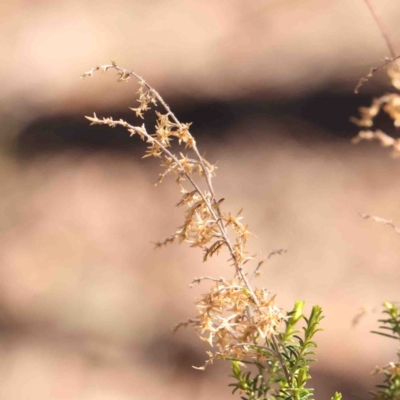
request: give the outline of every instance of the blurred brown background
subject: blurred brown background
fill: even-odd
[[[219,172],[215,185],[220,196],[226,198],[225,208],[235,212],[244,206],[244,215],[258,237],[252,247],[266,254],[277,248],[288,248],[288,254],[270,259],[258,283],[277,293],[278,304],[289,309],[297,298],[324,307],[324,332],[319,334],[318,362],[312,369],[317,398],[329,398],[337,389],[349,398],[366,397],[373,384],[370,371],[395,357],[395,343],[368,334],[380,314],[370,312],[355,329],[350,323],[361,308],[378,311],[382,300],[399,300],[399,237],[388,227],[360,219],[360,211],[400,222],[399,161],[391,159],[386,151],[371,144],[352,146],[348,141],[358,130],[347,121],[360,105],[368,105],[371,97],[391,89],[381,72],[356,95],[352,93],[358,78],[390,54],[364,2],[351,0],[218,0],[187,1],[181,0],[79,0],[5,0],[0,3],[1,33],[0,95],[2,128],[0,138],[0,399],[69,399],[90,400],[231,398],[227,385],[229,364],[221,362],[200,373],[190,367],[204,363],[206,346],[189,330],[171,334],[172,325],[195,314],[193,299],[203,288],[187,288],[195,275],[231,276],[223,258],[202,265],[200,251],[177,245],[155,252],[151,243],[168,235],[181,223],[181,211],[174,208],[180,194],[169,180],[154,189],[159,170],[154,160],[140,160],[144,146],[121,129],[90,128],[83,116],[93,114],[136,119],[127,109],[135,105],[136,82],[118,85],[113,72],[82,81],[78,77],[92,66],[115,60],[122,66],[134,69],[156,87],[182,121],[194,122],[192,131],[211,162],[218,160]],[[399,48],[400,6],[396,0],[375,0],[376,7]]]

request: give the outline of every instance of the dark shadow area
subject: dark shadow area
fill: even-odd
[[[297,121],[309,124],[330,133],[325,137],[318,137],[322,141],[335,139],[348,140],[357,133],[358,128],[349,121],[350,116],[357,116],[357,109],[361,106],[368,106],[371,100],[369,96],[341,95],[325,91],[292,102],[288,101],[272,103],[259,98],[252,97],[247,100],[233,101],[228,103],[213,101],[198,102],[191,100],[181,100],[170,103],[171,107],[182,122],[193,122],[197,137],[206,139],[214,142],[224,142],[231,139],[229,132],[238,122],[255,118],[276,119],[287,125],[289,130],[293,129],[293,136],[298,135],[306,141],[308,132],[296,132]],[[119,127],[112,129],[106,126],[93,126],[81,115],[63,115],[50,118],[43,118],[35,121],[22,131],[16,140],[15,147],[17,156],[21,158],[28,158],[43,154],[75,149],[79,150],[90,151],[124,152],[141,153],[143,149],[138,149],[137,140],[132,140],[124,129]],[[143,121],[139,119],[131,112],[112,113],[115,120],[121,118],[133,124],[141,125]],[[393,131],[393,124],[386,115],[378,116],[377,125],[388,132]],[[146,125],[149,132],[155,124],[154,114],[150,111],[146,116]],[[109,116],[109,111],[98,111],[97,116]]]

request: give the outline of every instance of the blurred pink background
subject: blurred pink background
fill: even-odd
[[[232,276],[223,256],[203,265],[200,251],[176,245],[154,252],[152,243],[171,234],[181,222],[181,211],[174,207],[180,196],[172,179],[154,188],[160,170],[155,160],[141,160],[144,149],[140,141],[128,138],[126,131],[90,127],[83,115],[120,116],[136,121],[128,109],[136,104],[137,83],[117,84],[113,71],[81,81],[79,76],[93,66],[116,60],[121,67],[133,68],[155,86],[183,122],[194,122],[192,131],[210,161],[218,161],[217,193],[226,199],[224,208],[235,213],[244,207],[243,215],[258,238],[253,240],[252,248],[265,254],[280,248],[288,249],[287,254],[269,259],[257,284],[277,294],[277,304],[288,310],[296,300],[305,300],[309,311],[314,303],[324,307],[324,331],[317,336],[319,362],[311,368],[317,398],[325,398],[340,390],[348,397],[363,396],[374,387],[369,372],[395,358],[396,344],[368,333],[377,326],[381,301],[399,300],[399,237],[389,227],[360,219],[359,212],[377,215],[400,223],[400,161],[391,159],[388,152],[370,143],[352,146],[349,139],[358,132],[347,120],[373,97],[391,89],[381,72],[356,95],[352,92],[359,78],[390,54],[364,2],[345,0],[260,1],[228,0],[76,1],[19,0],[0,3],[1,33],[0,95],[2,127],[0,138],[0,400],[66,399],[92,400],[229,398],[229,363],[219,362],[202,373],[191,368],[204,364],[206,347],[190,329],[171,334],[171,326],[196,314],[193,301],[206,287],[187,288],[194,276]],[[400,8],[395,0],[374,1],[398,48]],[[369,311],[355,328],[352,319],[363,309]]]

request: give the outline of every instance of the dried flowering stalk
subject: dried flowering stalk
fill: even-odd
[[[309,358],[316,346],[312,336],[320,330],[318,326],[323,317],[321,308],[315,305],[307,319],[303,314],[304,302],[296,302],[294,309],[286,314],[276,305],[274,299],[265,289],[253,288],[250,283],[252,278],[259,275],[260,265],[274,254],[282,254],[285,250],[276,250],[257,264],[250,277],[243,267],[256,257],[249,254],[247,244],[251,234],[242,221],[241,211],[236,214],[221,211],[222,200],[217,198],[212,183],[217,168],[200,154],[195,140],[190,131],[190,124],[180,122],[157,91],[135,72],[118,67],[113,61],[111,64],[93,68],[82,75],[82,79],[99,71],[116,70],[119,82],[127,82],[132,76],[139,80],[139,107],[131,108],[141,119],[152,106],[161,105],[162,112],[156,111],[157,120],[154,133],[149,133],[144,124],[140,126],[132,125],[122,119],[86,117],[94,125],[122,126],[132,135],[137,135],[148,145],[144,157],[160,157],[163,170],[158,179],[160,183],[166,175],[175,174],[182,196],[177,205],[187,207],[183,223],[175,233],[163,241],[156,243],[157,248],[176,241],[188,243],[203,250],[203,262],[226,248],[229,254],[229,261],[234,269],[232,279],[205,277],[196,278],[191,284],[211,281],[213,286],[196,301],[197,316],[177,325],[175,330],[183,326],[193,326],[200,339],[208,343],[214,351],[208,351],[209,358],[203,367],[197,369],[203,369],[215,359],[226,359],[232,362],[233,393],[238,390],[252,400],[266,400],[272,398],[310,400],[314,389],[304,387],[311,377],[308,373],[309,365],[314,359]],[[253,379],[250,372],[244,373],[241,368],[250,364],[258,371]],[[300,321],[304,321],[301,339],[297,325]],[[332,399],[341,400],[341,395],[336,393]]]
[[[193,247],[200,247],[204,253],[204,261],[226,248],[231,256],[229,260],[234,268],[234,277],[229,281],[214,278],[214,286],[196,302],[198,317],[177,326],[193,325],[202,339],[219,350],[209,354],[209,363],[215,358],[225,358],[231,356],[241,360],[247,357],[260,357],[260,350],[256,351],[255,346],[265,344],[265,340],[277,333],[276,329],[283,318],[283,312],[274,304],[274,298],[265,289],[253,289],[244,270],[244,265],[253,259],[247,249],[247,241],[251,235],[247,226],[243,224],[241,215],[222,212],[221,207],[222,199],[217,199],[211,180],[215,176],[216,166],[207,161],[199,152],[196,142],[189,129],[191,124],[180,122],[157,91],[135,72],[118,67],[116,62],[110,64],[93,68],[82,75],[82,79],[93,74],[97,71],[105,72],[110,69],[116,70],[119,82],[127,82],[133,75],[139,82],[139,106],[131,109],[135,112],[137,117],[144,118],[144,113],[154,106],[161,105],[164,113],[156,111],[157,119],[154,133],[149,133],[144,125],[134,126],[121,119],[91,117],[85,117],[94,125],[122,126],[132,135],[138,135],[147,145],[145,157],[159,157],[164,170],[158,178],[160,183],[167,174],[174,174],[183,196],[177,205],[187,207],[183,224],[173,235],[161,242],[156,243],[157,248],[176,241],[189,243]],[[184,149],[178,153],[172,151],[172,144],[174,140]],[[206,189],[201,190],[198,178],[205,180]],[[189,181],[190,189],[185,185],[185,181]]]

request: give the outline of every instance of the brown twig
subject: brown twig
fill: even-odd
[[[279,250],[274,250],[269,253],[267,257],[260,261],[259,262],[254,270],[252,274],[251,279],[257,277],[259,273],[259,271],[262,265],[268,260],[275,255],[281,255],[288,252],[287,251],[286,249],[277,249]]]
[[[376,222],[384,224],[389,226],[398,234],[400,234],[400,228],[399,228],[395,225],[393,221],[382,218],[381,217],[373,216],[366,214],[360,214],[360,216],[364,219],[370,219]]]
[[[364,1],[368,8],[379,29],[384,40],[389,50],[391,57],[387,57],[384,63],[377,67],[371,68],[368,74],[364,76],[359,80],[355,89],[354,88],[354,93],[358,93],[361,86],[368,81],[372,77],[374,73],[388,65],[394,61],[400,58],[400,56],[396,56],[395,47],[387,29],[383,21],[377,13],[373,5],[372,0],[364,0]]]
[[[193,287],[193,286],[195,283],[199,284],[203,281],[205,280],[209,280],[214,282],[225,283],[225,284],[227,283],[222,277],[220,278],[215,278],[207,276],[203,277],[195,278],[189,286],[189,287]]]
[[[387,29],[386,26],[380,17],[376,12],[371,0],[364,0],[371,13],[371,14],[375,21],[383,37],[390,52],[391,56],[392,59],[396,57],[395,47],[394,46]]]
[[[387,66],[396,60],[400,58],[400,55],[391,58],[387,58],[384,63],[383,63],[377,67],[372,67],[367,75],[362,77],[358,82],[354,90],[354,93],[358,93],[361,86],[372,78],[374,73],[378,71]]]

